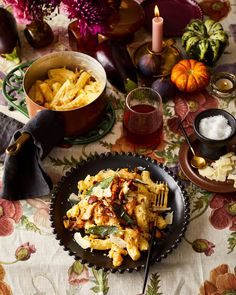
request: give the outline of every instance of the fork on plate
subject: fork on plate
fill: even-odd
[[[168,198],[168,194],[169,190],[168,186],[166,182],[160,182],[157,184],[162,185],[163,185],[163,187],[155,196],[154,203],[152,209],[155,212],[162,209],[167,208]],[[154,224],[151,235],[150,244],[145,265],[144,276],[143,289],[141,294],[138,295],[144,295],[149,272],[151,256],[152,250],[154,243],[157,226],[157,216],[156,216]]]

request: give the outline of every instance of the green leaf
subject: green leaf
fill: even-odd
[[[87,190],[86,195],[89,196],[92,192],[93,188],[99,186],[103,189],[108,188],[109,186],[112,182],[114,178],[114,176],[110,176],[112,177],[109,177],[100,182],[98,182],[89,189]]]
[[[125,88],[125,89],[127,93],[138,87],[137,83],[136,83],[128,78],[127,78],[124,84]]]
[[[172,112],[171,111],[166,103],[163,103],[163,112],[166,117],[171,117],[172,116]]]
[[[135,222],[134,221],[125,210],[123,206],[118,204],[114,204],[113,207],[114,210],[117,216],[123,220],[129,225],[135,225]]]
[[[72,156],[70,159],[68,159],[65,157],[62,159],[49,157],[50,160],[54,166],[69,166],[71,167],[76,165],[79,161],[77,160]]]
[[[160,283],[159,274],[157,273],[155,273],[151,275],[150,284],[149,283],[148,288],[146,292],[146,295],[160,295],[163,294],[158,292],[160,287],[159,284]]]
[[[100,291],[99,287],[95,286],[96,287],[92,287],[91,290],[95,293],[99,293]]]
[[[17,64],[18,64],[22,61],[21,60],[19,56],[19,48],[20,47],[16,46],[11,53],[7,53],[3,54],[0,55],[6,59],[6,60],[11,61]]]
[[[72,266],[72,270],[77,274],[80,275],[82,272],[84,268],[84,264],[83,266],[82,263],[80,261],[76,260],[73,264]]]
[[[105,179],[101,182],[100,183],[100,187],[103,189],[110,187],[109,186],[112,182],[114,178],[114,176],[110,176],[112,177],[109,177]]]
[[[95,293],[98,293],[102,292],[104,294],[102,295],[107,295],[108,291],[109,291],[108,282],[108,273],[103,271],[102,269],[98,270],[95,270],[93,267],[92,270],[95,280],[91,281],[96,285],[89,290],[91,290]]]
[[[203,195],[194,202],[194,204],[192,212],[199,211],[203,209],[204,209],[205,212],[205,208],[207,208],[209,204],[209,200],[212,194],[211,193],[207,193]]]
[[[228,250],[229,248],[228,254],[232,252],[233,252],[234,249],[236,245],[236,232],[233,232],[228,239]]]
[[[115,226],[95,226],[88,228],[86,231],[87,233],[101,236],[102,237],[108,236],[108,235],[117,233],[118,232],[118,228]]]
[[[27,229],[25,230],[37,232],[41,234],[41,230],[33,223],[29,221],[28,217],[27,217],[23,215],[21,218],[20,223],[21,221],[21,225],[22,225]]]

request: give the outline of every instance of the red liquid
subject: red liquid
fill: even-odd
[[[126,108],[124,114],[124,127],[126,131],[127,136],[130,141],[138,145],[149,146],[155,145],[159,145],[161,138],[163,126],[163,119],[162,112],[158,110],[153,106],[144,104],[136,105],[130,108],[135,112],[133,112]]]

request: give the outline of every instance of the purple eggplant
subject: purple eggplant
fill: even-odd
[[[107,77],[111,84],[115,87],[122,92],[126,92],[131,90],[133,88],[137,87],[137,79],[136,70],[132,62],[126,46],[115,41],[111,40],[106,40],[98,45],[95,51],[95,57],[102,65],[106,71]]]
[[[14,17],[10,12],[5,9],[1,7],[0,8],[0,55],[8,60],[14,61],[15,63],[19,63],[20,61],[19,52],[20,54],[20,42],[17,29],[17,25]]]

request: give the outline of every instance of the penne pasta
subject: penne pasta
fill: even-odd
[[[78,108],[86,105],[90,103],[97,98],[101,91],[101,85],[89,72],[82,70],[76,69],[75,72],[65,68],[58,68],[54,69],[50,69],[48,72],[48,78],[43,81],[37,80],[31,88],[28,94],[30,98],[38,104],[50,109],[55,110],[68,110]]]

